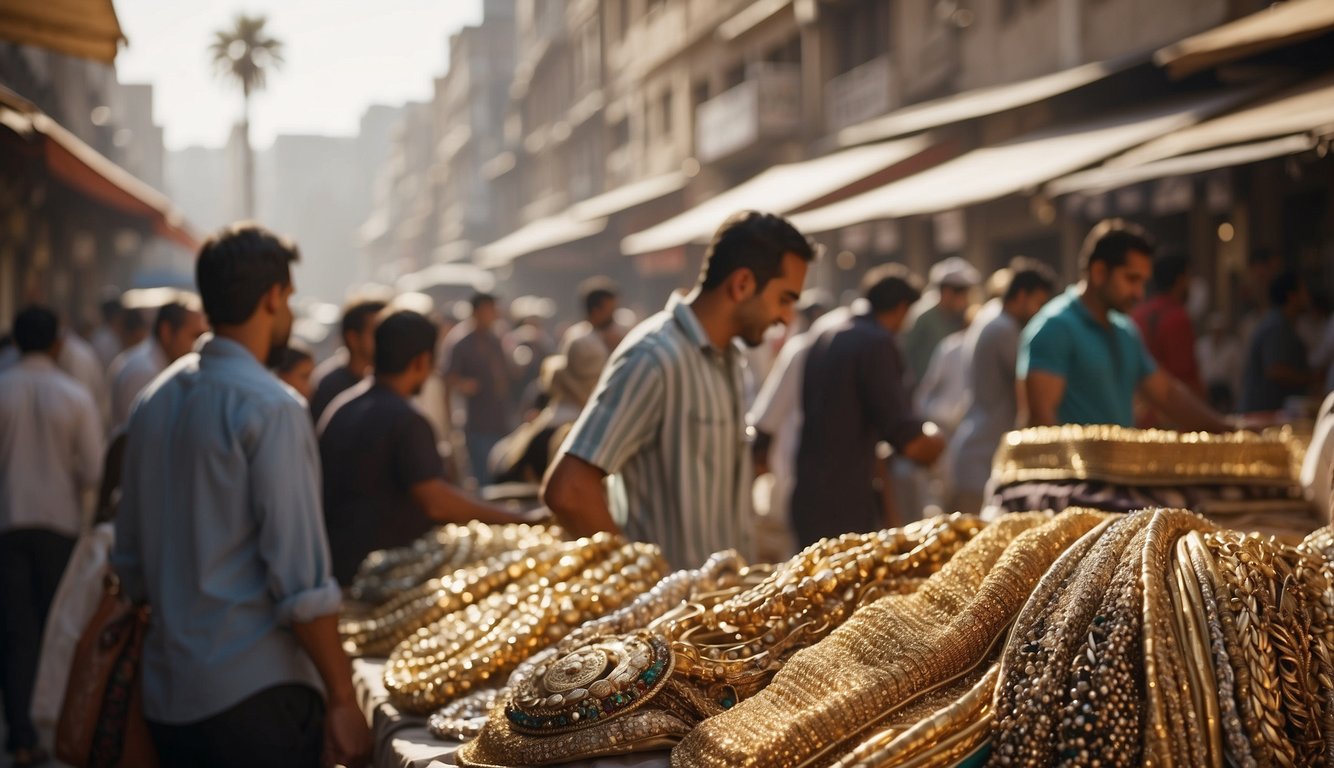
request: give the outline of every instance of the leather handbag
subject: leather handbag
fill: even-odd
[[[100,603],[76,645],[66,692],[56,730],[55,747],[57,759],[77,768],[156,768],[158,761],[142,710],[140,671],[143,641],[150,621],[150,607],[145,604],[133,604],[124,598],[114,574],[108,574]]]

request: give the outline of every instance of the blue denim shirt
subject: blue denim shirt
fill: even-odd
[[[318,452],[309,417],[301,403],[241,345],[225,338],[206,338],[197,352],[173,363],[141,396],[130,418],[113,562],[128,596],[152,604],[152,623],[143,648],[144,715],[155,722],[184,724],[211,717],[270,686],[301,682],[322,691],[320,677],[289,626],[336,612],[341,606],[323,526]]]

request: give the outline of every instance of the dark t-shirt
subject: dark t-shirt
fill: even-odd
[[[318,383],[309,403],[313,421],[318,424],[324,411],[338,395],[359,383],[362,379],[344,365],[339,365],[320,377]]]
[[[921,434],[922,422],[914,412],[904,386],[904,361],[895,338],[869,316],[858,315],[825,331],[813,342],[803,371],[803,427],[797,458],[796,481],[791,502],[792,521],[801,545],[848,532],[867,532],[880,529],[883,517],[872,487],[876,443],[884,439],[899,451]]]
[[[1305,394],[1305,389],[1269,379],[1268,373],[1275,364],[1282,364],[1299,371],[1307,371],[1307,355],[1304,343],[1294,327],[1278,308],[1270,308],[1254,329],[1244,371],[1240,412],[1247,413],[1275,411],[1283,409],[1286,398]]]
[[[514,427],[512,393],[514,389],[513,373],[500,340],[493,332],[462,325],[455,329],[447,340],[447,351],[442,367],[444,373],[478,381],[478,391],[467,398],[466,415],[466,431],[501,436],[509,433]]]
[[[425,480],[446,477],[430,424],[406,399],[387,388],[366,383],[364,392],[338,403],[328,417],[319,439],[323,470],[324,510],[335,579],[348,586],[362,560],[372,551],[407,545],[433,527],[434,523],[412,500],[410,487]]]

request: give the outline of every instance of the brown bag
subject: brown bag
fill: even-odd
[[[140,668],[143,640],[149,624],[150,611],[148,605],[135,605],[125,600],[113,575],[108,575],[101,601],[76,645],[66,692],[56,730],[55,747],[57,759],[77,768],[156,768],[158,761],[142,711]]]

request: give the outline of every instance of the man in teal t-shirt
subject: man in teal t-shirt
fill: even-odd
[[[1152,273],[1153,244],[1147,234],[1134,225],[1118,220],[1105,220],[1093,228],[1080,251],[1084,282],[1047,304],[1026,328],[1022,336],[1017,365],[1021,396],[1026,402],[1030,425],[1075,424],[1114,424],[1133,427],[1133,397],[1138,393],[1182,428],[1226,432],[1228,424],[1173,377],[1156,366],[1128,313],[1143,298],[1145,285]]]

